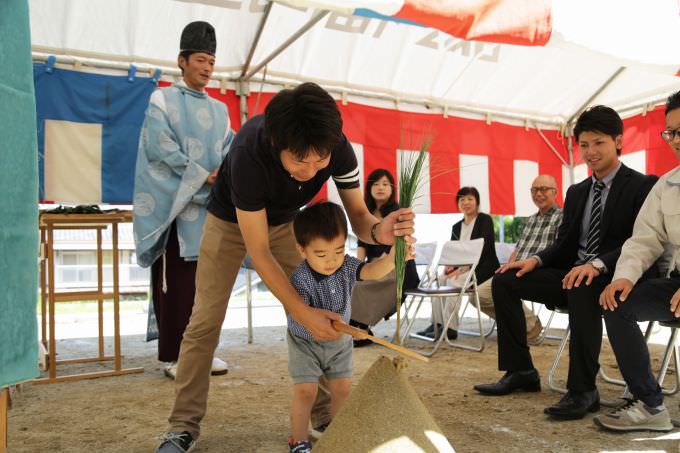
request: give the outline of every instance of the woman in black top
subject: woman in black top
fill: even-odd
[[[496,254],[493,221],[490,215],[479,212],[480,197],[476,187],[462,187],[457,193],[456,197],[459,210],[465,215],[462,220],[453,225],[452,229],[451,240],[467,240],[484,238],[484,245],[480,259],[475,270],[475,275],[478,285],[492,277],[500,265]],[[441,309],[433,303],[432,312],[432,324],[426,329],[417,334],[434,339],[441,330],[443,322],[441,318]],[[445,284],[446,280],[453,280],[462,286],[465,274],[469,270],[469,266],[456,267],[446,266],[443,274],[440,278],[440,283]],[[448,338],[453,339],[457,338],[458,317],[454,317],[447,332]],[[448,303],[445,318],[453,311],[457,311],[459,307]]]
[[[380,318],[388,319],[396,310],[396,285],[392,273],[390,278],[375,282],[361,282],[354,287],[352,302],[352,317],[350,324],[363,329],[367,329],[371,333],[369,326],[376,324]],[[368,176],[364,196],[365,202],[370,212],[380,220],[398,208],[394,188],[394,178],[388,170],[382,169],[376,169]],[[391,246],[368,244],[358,240],[357,258],[370,262],[384,254],[389,253]],[[407,262],[406,273],[404,279],[404,289],[416,288],[420,282],[414,260]],[[356,340],[355,347],[370,344],[370,340]]]

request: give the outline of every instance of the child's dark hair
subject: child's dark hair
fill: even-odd
[[[479,207],[480,203],[480,195],[478,191],[475,187],[469,186],[460,188],[456,195],[456,204],[462,197],[470,195],[475,198],[477,207]]]
[[[329,241],[341,235],[346,239],[348,234],[348,228],[347,223],[343,209],[339,205],[326,201],[311,205],[298,212],[294,220],[293,225],[294,232],[297,243],[303,247],[307,246],[311,241],[317,238],[322,238]]]
[[[337,146],[342,138],[342,118],[334,99],[323,88],[313,83],[304,83],[293,89],[285,89],[276,94],[270,101],[265,109],[265,119],[264,134],[271,144],[277,156],[282,150],[287,149],[298,159],[305,159],[310,151],[314,151],[319,157],[324,158]]]
[[[597,105],[586,110],[582,113],[577,120],[574,130],[574,135],[577,141],[582,132],[595,132],[607,135],[614,139],[618,136],[623,134],[623,123],[621,118],[617,112],[611,108],[603,105]],[[617,155],[621,155],[621,149],[617,148]]]
[[[680,91],[678,91],[671,95],[667,100],[665,107],[665,115],[676,109],[680,108]]]

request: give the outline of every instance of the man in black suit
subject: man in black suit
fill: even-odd
[[[637,213],[657,178],[643,175],[623,165],[619,159],[622,146],[623,123],[618,114],[610,107],[596,106],[582,113],[578,119],[574,131],[584,161],[592,172],[592,176],[568,189],[564,205],[563,217],[556,242],[535,256],[502,266],[492,281],[492,292],[497,314],[499,369],[507,372],[497,383],[475,385],[475,389],[485,395],[504,395],[517,390],[540,391],[540,377],[533,365],[526,339],[525,320],[521,309],[522,299],[543,303],[550,308],[568,306],[571,331],[569,372],[567,386],[568,392],[556,405],[546,408],[544,412],[557,419],[577,419],[599,409],[599,395],[595,384],[602,336],[601,308],[598,303],[599,294],[610,281],[623,244],[631,235]]]

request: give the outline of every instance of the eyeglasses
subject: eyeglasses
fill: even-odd
[[[556,188],[543,186],[539,186],[541,187],[531,187],[530,191],[531,191],[532,194],[535,194],[539,192],[544,193],[546,193],[551,190],[556,190]]]
[[[661,135],[664,140],[668,142],[672,142],[675,138],[680,137],[680,129],[674,129],[676,130],[668,129],[661,132]]]

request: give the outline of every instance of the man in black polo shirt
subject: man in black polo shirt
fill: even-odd
[[[302,260],[296,249],[291,222],[298,209],[310,201],[331,176],[334,180],[354,231],[362,240],[372,243],[392,244],[395,235],[412,235],[414,215],[410,209],[399,209],[380,221],[368,211],[361,194],[357,160],[350,144],[342,132],[341,115],[333,98],[316,84],[305,83],[292,90],[282,90],[269,102],[264,115],[254,117],[243,126],[235,138],[214,184],[200,248],[196,281],[196,298],[191,318],[182,342],[176,379],[176,400],[169,419],[170,428],[157,452],[187,452],[198,437],[207,402],[210,368],[233,285],[244,256],[248,253],[258,273],[289,314],[319,340],[334,340],[341,336],[331,326],[331,320],[341,321],[339,314],[306,306],[287,277]],[[315,427],[328,422],[331,414],[320,407],[313,415]]]

